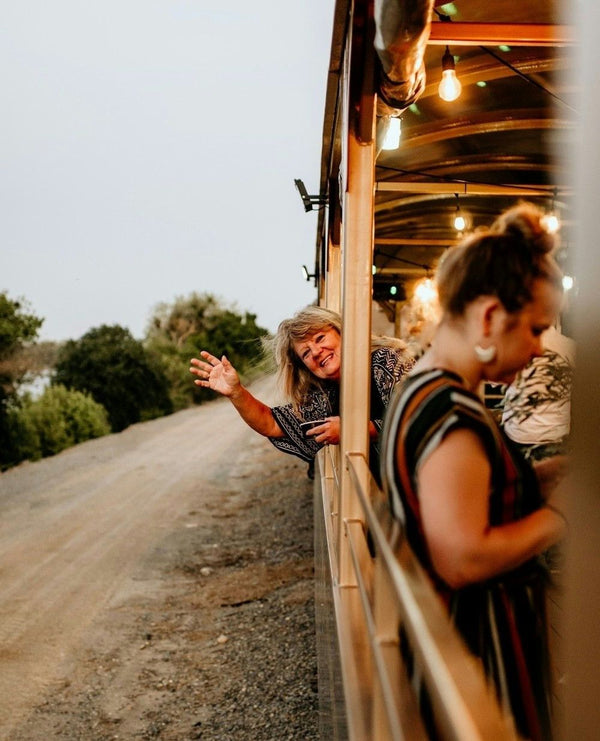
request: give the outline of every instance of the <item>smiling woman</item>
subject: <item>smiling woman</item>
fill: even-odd
[[[277,364],[279,380],[288,402],[282,406],[269,407],[251,394],[241,383],[237,372],[225,356],[219,358],[206,351],[201,352],[201,359],[195,358],[191,360],[190,372],[198,377],[193,381],[198,385],[216,391],[229,399],[245,422],[253,429],[270,440],[281,451],[295,455],[310,463],[318,451],[325,444],[338,444],[340,439],[339,384],[342,363],[341,352],[341,320],[337,313],[321,307],[309,306],[288,319],[282,321],[271,343],[271,348]],[[394,338],[374,337],[372,341],[371,364],[371,394],[369,434],[371,439],[371,466],[376,469],[378,457],[377,441],[385,411],[393,388],[414,363],[403,342]]]
[[[318,378],[339,381],[341,365],[341,340],[339,332],[335,329],[330,327],[319,331],[294,344],[294,349],[296,354],[311,373]]]

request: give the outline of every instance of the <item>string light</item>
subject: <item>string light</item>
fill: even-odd
[[[456,75],[455,66],[455,61],[453,56],[450,52],[447,45],[446,50],[442,58],[442,78],[439,84],[438,93],[441,99],[448,102],[456,100],[461,94],[462,86]]]
[[[542,218],[542,225],[547,232],[551,234],[556,234],[559,230],[561,226],[560,219],[555,207],[556,192],[555,190],[552,200],[551,208]]]
[[[426,305],[434,303],[437,299],[437,289],[434,282],[431,278],[423,278],[415,285],[414,294],[417,300],[422,304]]]
[[[554,213],[547,213],[543,218],[544,226],[547,232],[551,234],[557,233],[560,227],[560,222],[557,215]]]
[[[454,220],[454,228],[459,232],[464,231],[466,224],[465,218],[462,214],[460,209],[459,198],[458,194],[455,194],[457,201],[456,212]]]
[[[389,150],[397,149],[399,147],[401,135],[401,121],[399,117],[388,117],[387,127],[385,133],[382,145],[382,149]]]

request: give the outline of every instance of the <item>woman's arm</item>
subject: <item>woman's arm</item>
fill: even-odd
[[[202,360],[195,358],[191,360],[190,372],[198,377],[193,382],[199,386],[212,389],[229,399],[242,418],[253,430],[266,437],[283,437],[284,433],[274,419],[271,408],[256,398],[241,384],[237,371],[224,355],[220,360],[206,351],[201,351]]]
[[[561,539],[565,531],[565,519],[549,508],[543,507],[518,521],[495,527],[489,526],[489,498],[491,469],[481,441],[472,430],[460,429],[451,432],[423,463],[418,473],[419,500],[425,537],[434,568],[443,580],[451,587],[458,588],[488,579],[513,569],[540,553]]]

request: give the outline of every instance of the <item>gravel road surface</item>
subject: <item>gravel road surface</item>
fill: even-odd
[[[270,444],[244,426],[227,400],[218,399],[197,408],[128,428],[124,432],[86,443],[39,462],[25,464],[0,475],[0,738],[9,741],[136,739],[306,741],[318,738],[316,669],[313,600],[312,488],[303,463],[274,450]],[[260,382],[257,393],[268,401],[273,382]]]

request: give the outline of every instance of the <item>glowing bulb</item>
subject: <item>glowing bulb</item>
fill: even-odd
[[[572,276],[568,275],[564,275],[562,279],[562,283],[564,291],[568,291],[572,289],[574,285],[574,280]]]
[[[446,50],[442,58],[442,78],[439,84],[438,93],[441,99],[445,101],[450,102],[458,98],[462,90],[462,86],[456,75],[454,58],[450,52],[447,46]]]
[[[437,289],[432,279],[426,278],[418,282],[415,287],[414,294],[417,299],[423,304],[429,304],[434,302],[437,298]]]
[[[558,217],[555,213],[551,212],[543,216],[543,225],[547,232],[551,234],[555,234],[559,230],[560,226],[560,221]]]
[[[464,217],[459,213],[455,216],[454,223],[454,227],[457,231],[461,232],[465,229],[466,223]]]
[[[399,117],[389,117],[387,128],[382,145],[382,149],[389,150],[397,149],[399,147],[401,132],[401,121]]]
[[[459,96],[463,87],[457,77],[454,69],[449,69],[442,72],[442,79],[439,85],[438,90],[439,95],[442,100],[449,102],[456,100]]]

